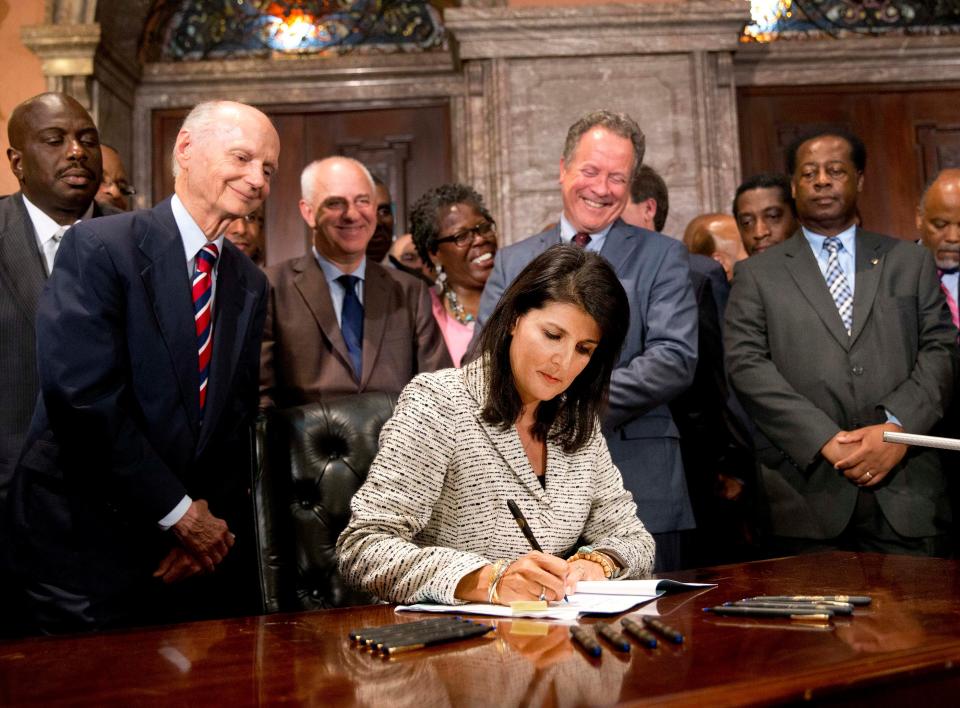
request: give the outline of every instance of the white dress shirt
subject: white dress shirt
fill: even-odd
[[[194,273],[197,253],[206,245],[210,243],[200,228],[184,206],[178,196],[174,195],[171,201],[171,207],[175,221],[181,237],[184,249],[188,279],[192,282]],[[158,522],[161,529],[167,530],[181,520],[191,505],[192,499],[186,494],[175,507]],[[211,292],[210,307],[211,321],[214,322],[217,277],[220,261],[218,257],[211,276]],[[218,252],[222,254],[224,235],[220,234],[213,242],[217,246]]]
[[[33,226],[35,236],[40,253],[43,255],[48,276],[52,271],[55,255],[61,238],[69,226],[62,226],[31,202],[25,195],[21,193],[27,212]],[[92,200],[83,217],[72,223],[78,223],[84,219],[92,218],[94,204]]]

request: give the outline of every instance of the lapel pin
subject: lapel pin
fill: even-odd
[[[875,266],[876,265],[879,263],[879,258],[875,257],[870,260],[871,264]]]

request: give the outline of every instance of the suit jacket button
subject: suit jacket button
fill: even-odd
[[[857,365],[852,368],[852,373],[855,375],[859,376],[863,375],[864,371],[863,367],[859,365]]]

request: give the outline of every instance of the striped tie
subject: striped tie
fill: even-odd
[[[219,254],[217,246],[208,242],[196,255],[192,289],[194,305],[198,350],[199,396],[200,414],[202,419],[204,410],[211,357],[213,324],[211,315],[212,275]]]
[[[843,247],[839,237],[827,237],[824,242],[824,247],[829,253],[828,263],[826,273],[826,283],[836,305],[847,333],[851,335],[853,320],[853,296],[844,273],[839,262],[839,252]]]
[[[949,287],[943,281],[943,277],[946,273],[942,269],[938,269],[938,275],[940,282],[941,288],[944,294],[951,314],[951,318],[955,327],[960,327],[960,310],[958,310],[958,303],[950,291]]]

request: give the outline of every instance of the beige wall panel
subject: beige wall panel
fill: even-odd
[[[0,0],[0,88],[0,163],[0,196],[19,190],[18,182],[10,170],[6,157],[6,151],[9,146],[7,139],[7,122],[12,111],[20,102],[45,90],[45,80],[42,72],[40,59],[22,44],[20,37],[21,26],[43,23],[44,17],[44,0]]]
[[[640,125],[646,136],[646,162],[662,173],[670,189],[673,214],[668,224],[681,224],[673,231],[677,232],[697,211],[698,170],[693,77],[689,55],[661,55],[653,57],[589,57],[576,62],[558,62],[549,58],[510,61],[507,71],[507,96],[503,104],[508,132],[503,157],[508,184],[509,233],[504,233],[505,240],[516,241],[557,220],[561,206],[558,183],[559,163],[568,127],[587,111],[601,107],[629,113]]]

